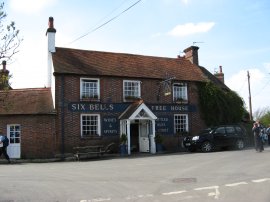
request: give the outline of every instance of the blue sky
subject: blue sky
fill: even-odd
[[[248,92],[247,71],[250,71],[252,103],[253,112],[270,106],[270,4],[269,0],[171,0],[142,0],[129,10],[96,31],[92,32],[92,30],[113,18],[138,1],[136,0],[5,0],[5,9],[8,15],[8,21],[15,21],[21,36],[24,40],[14,61],[7,67],[13,76],[12,81],[12,88],[44,87],[46,83],[47,54],[46,49],[47,40],[45,35],[49,16],[54,16],[54,25],[57,30],[56,37],[56,46],[92,50],[119,52],[175,58],[179,55],[183,55],[182,51],[195,43],[199,48],[199,63],[213,73],[219,70],[219,65],[223,67],[226,85],[239,94],[245,100],[248,110]],[[75,42],[74,40],[86,34],[88,34]]]

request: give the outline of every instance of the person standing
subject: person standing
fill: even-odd
[[[266,133],[268,136],[268,145],[270,145],[270,125],[269,123],[267,130],[266,128]]]
[[[254,138],[255,150],[261,152],[264,150],[263,146],[263,142],[261,136],[260,137],[261,129],[262,129],[260,124],[261,123],[257,122],[255,123],[254,124],[252,129],[253,135],[254,133]]]
[[[9,141],[7,137],[5,136],[7,135],[3,135],[1,129],[0,132],[0,158],[3,153],[4,156],[8,162],[9,163],[10,163],[10,159],[8,154],[7,153],[7,146],[9,145]]]

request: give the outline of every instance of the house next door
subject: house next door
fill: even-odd
[[[7,148],[7,152],[10,158],[21,158],[21,129],[20,125],[14,124],[16,125],[8,125],[7,128],[7,136],[9,139],[10,144],[9,145]]]

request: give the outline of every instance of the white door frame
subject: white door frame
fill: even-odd
[[[14,158],[18,159],[21,158],[21,125],[19,124],[8,124],[7,127],[7,136],[9,139],[9,146],[7,148],[7,152],[10,158]]]
[[[128,111],[134,107],[131,105],[121,114],[119,118],[120,120],[120,132],[119,136],[124,133],[125,134],[127,135],[127,143],[128,155],[132,154],[131,153],[130,140],[130,125],[133,121],[137,120],[141,121],[146,120],[144,121],[149,121],[149,125],[151,122],[151,134],[149,134],[149,138],[150,144],[149,143],[150,150],[149,152],[153,154],[157,153],[156,152],[155,139],[155,121],[157,118],[153,112],[143,103],[140,103],[134,111],[132,111],[131,115],[130,115],[126,117],[125,118],[126,112],[130,112]]]

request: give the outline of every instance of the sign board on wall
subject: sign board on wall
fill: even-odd
[[[89,113],[102,113],[101,118],[102,134],[108,136],[119,135],[119,121],[118,117],[126,110],[130,103],[100,103],[78,102],[73,102],[68,104],[68,110],[72,112]],[[180,113],[191,112],[195,112],[197,108],[193,105],[166,104],[146,104],[147,106],[158,118],[156,121],[156,132],[164,134],[174,134],[174,114]]]
[[[129,103],[99,103],[79,102],[73,102],[68,104],[68,107],[69,111],[76,112],[122,112],[131,104]],[[147,107],[154,112],[192,112],[196,111],[196,107],[193,105],[189,105],[169,104],[146,104]]]

